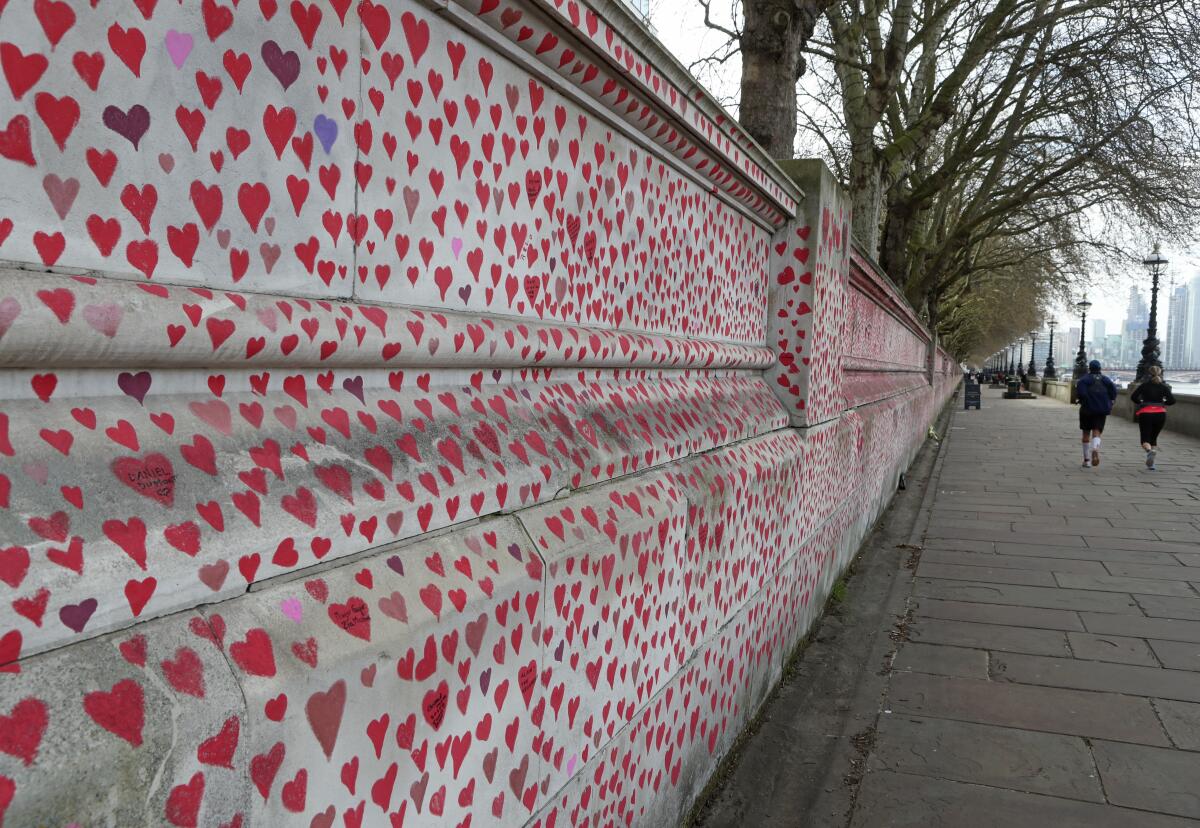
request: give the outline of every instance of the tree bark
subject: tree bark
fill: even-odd
[[[850,193],[852,209],[852,232],[857,241],[873,255],[878,255],[880,240],[880,227],[883,196],[882,167],[872,140],[862,144],[851,139],[854,144],[850,165]]]
[[[739,120],[742,127],[775,159],[793,158],[797,117],[795,91],[796,83],[806,67],[800,51],[813,32],[816,20],[831,0],[746,0],[744,7],[744,23],[740,40],[742,68]]]
[[[889,194],[888,205],[879,247],[878,260],[880,265],[896,285],[904,289],[909,281],[911,262],[910,246],[916,229],[917,214],[909,201],[899,194]]]

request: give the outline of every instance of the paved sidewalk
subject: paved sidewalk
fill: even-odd
[[[1145,469],[1135,425],[1110,417],[1099,468],[1082,470],[1076,409],[1051,400],[1007,401],[985,388],[983,411],[955,411],[915,581],[906,641],[900,647],[853,814],[854,828],[885,826],[1041,826],[1102,828],[1200,825],[1200,441],[1164,431],[1157,473]]]

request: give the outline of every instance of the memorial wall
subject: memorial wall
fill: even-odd
[[[0,1],[0,626],[0,825],[169,826],[667,825],[679,820],[759,705],[913,458],[960,375],[890,283],[850,242],[848,202],[819,163],[774,164],[619,5],[566,0],[90,2]]]

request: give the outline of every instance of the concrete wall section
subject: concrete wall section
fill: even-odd
[[[1034,382],[1034,391],[1038,391],[1040,386],[1040,393],[1053,398],[1064,403],[1070,404],[1071,386],[1069,376],[1067,380],[1048,380],[1043,378]]]

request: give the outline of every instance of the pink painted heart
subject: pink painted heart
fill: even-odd
[[[59,218],[65,220],[71,209],[80,190],[80,182],[75,178],[60,179],[58,175],[50,173],[43,180],[43,187],[53,207]]]
[[[170,29],[165,35],[165,46],[170,59],[177,69],[181,69],[193,49],[194,41],[193,36]]]
[[[283,614],[292,621],[296,623],[300,623],[303,617],[303,607],[301,602],[295,598],[286,598],[280,604],[280,608]]]
[[[102,304],[90,304],[85,306],[82,311],[82,315],[90,327],[107,337],[112,338],[116,336],[124,315],[123,307],[114,303],[106,303]]]

